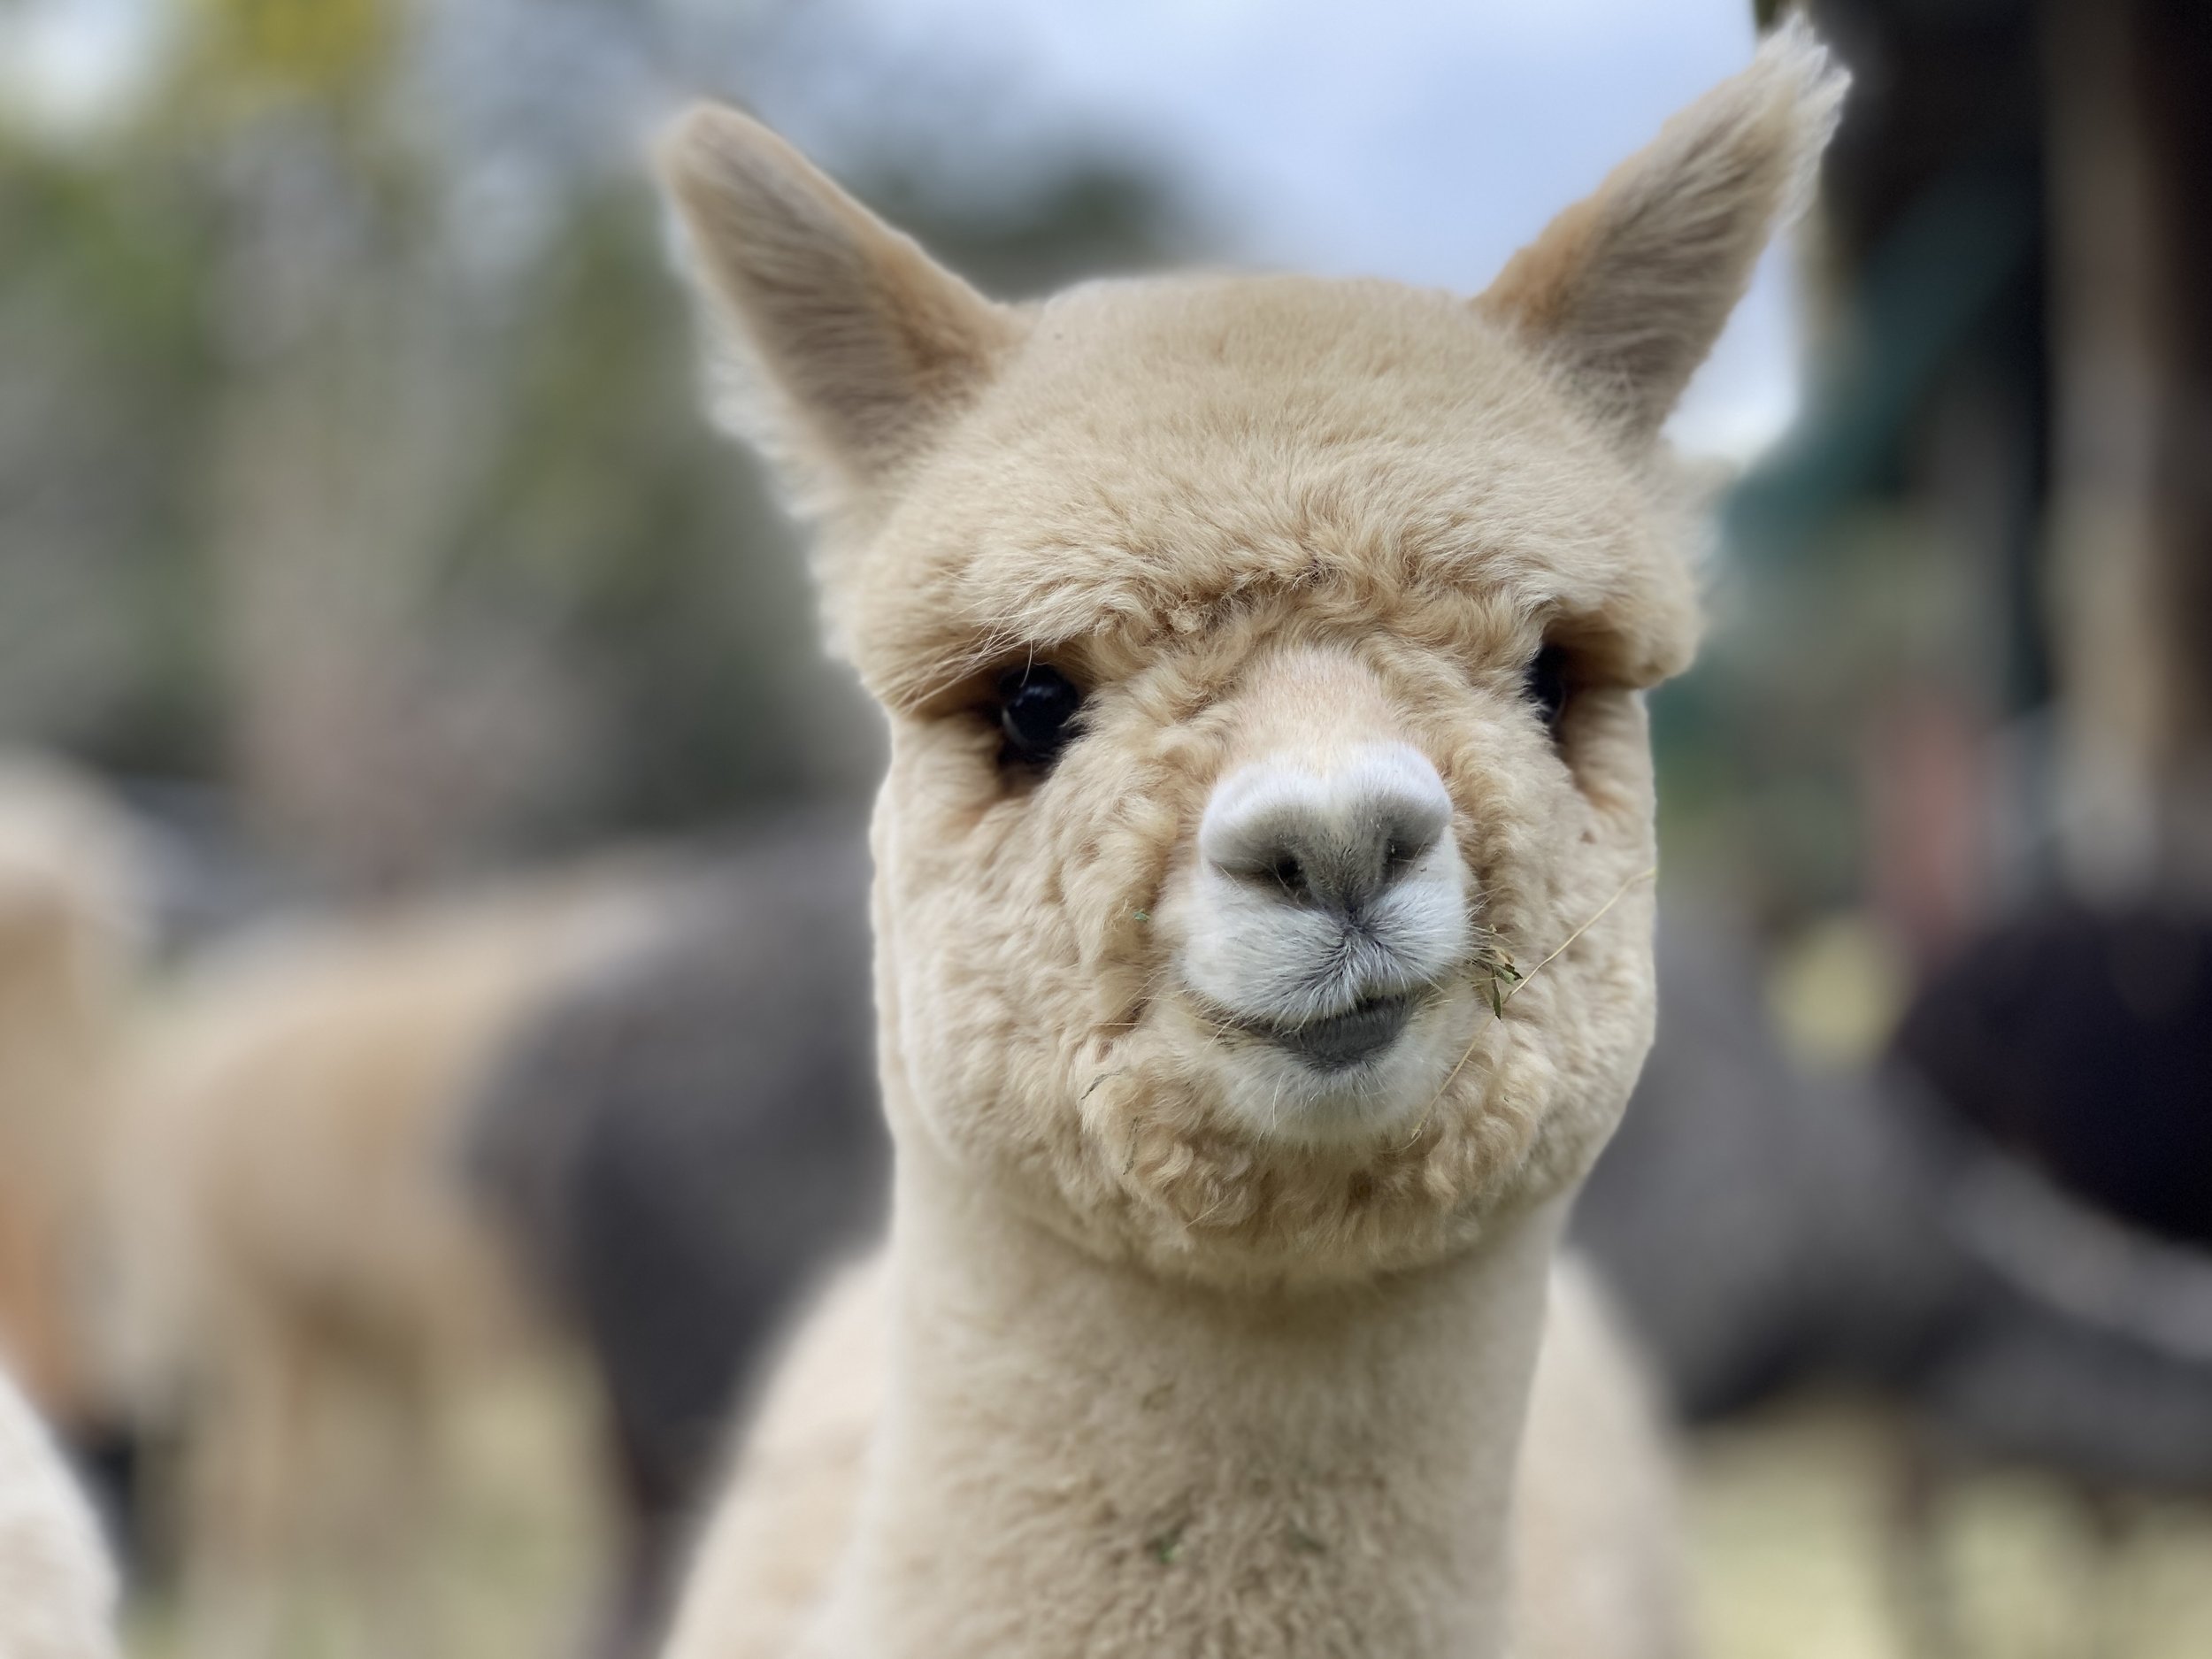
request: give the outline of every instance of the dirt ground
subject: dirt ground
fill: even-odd
[[[1894,1562],[1897,1535],[1889,1525],[1899,1444],[1893,1425],[1871,1410],[1822,1402],[1798,1406],[1701,1436],[1690,1448],[1689,1501],[1700,1613],[1711,1659],[1922,1659],[1905,1638],[1899,1586],[1913,1581]],[[2212,1651],[2212,1504],[2127,1501],[2101,1540],[2096,1518],[2058,1482],[2027,1473],[1985,1473],[1965,1479],[1939,1500],[1937,1537],[1955,1639],[1943,1659],[2201,1659]]]
[[[472,1402],[451,1426],[447,1479],[420,1523],[434,1540],[419,1576],[380,1578],[363,1571],[370,1552],[343,1534],[303,1546],[274,1601],[273,1623],[255,1626],[254,1659],[576,1659],[597,1606],[609,1547],[582,1388],[575,1379],[535,1376]],[[243,1646],[230,1624],[204,1627],[197,1640],[188,1640],[173,1603],[135,1602],[125,1637],[128,1659],[235,1659]]]
[[[1826,1402],[1793,1406],[1695,1439],[1686,1460],[1697,1597],[1709,1659],[1916,1659],[1900,1632],[1886,1525],[1896,1440],[1891,1426],[1871,1410]],[[2090,1517],[2054,1482],[2031,1475],[1977,1476],[1944,1500],[1942,1536],[1959,1643],[1947,1659],[2200,1659],[2212,1650],[2212,1503],[2132,1505],[2118,1542],[2101,1548]],[[575,1397],[518,1389],[472,1412],[462,1427],[436,1570],[411,1624],[443,1632],[433,1651],[457,1659],[571,1659],[589,1615],[604,1551]],[[383,1659],[391,1653],[390,1608],[348,1577],[342,1559],[294,1582],[279,1650],[286,1659]],[[188,1651],[168,1615],[142,1608],[133,1627],[132,1654],[149,1659],[182,1659]]]

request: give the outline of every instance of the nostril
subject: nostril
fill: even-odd
[[[1211,861],[1226,874],[1279,896],[1304,902],[1313,897],[1314,872],[1297,846],[1272,838],[1257,838],[1251,843],[1213,856]]]
[[[1448,812],[1431,810],[1425,804],[1386,818],[1382,832],[1381,863],[1382,879],[1386,885],[1415,868],[1436,846],[1448,826]]]
[[[1278,826],[1277,833],[1256,839],[1231,856],[1215,859],[1217,868],[1278,899],[1302,905],[1316,905],[1350,913],[1415,868],[1434,841],[1409,835],[1382,837],[1318,820],[1293,828]]]
[[[1410,751],[1383,747],[1323,773],[1286,765],[1258,764],[1233,776],[1218,787],[1200,826],[1200,856],[1214,872],[1277,902],[1329,910],[1352,919],[1386,890],[1432,868],[1433,851],[1449,837],[1452,804],[1432,767]]]

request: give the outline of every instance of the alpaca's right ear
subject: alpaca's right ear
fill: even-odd
[[[903,462],[927,446],[936,428],[974,396],[1021,332],[1018,313],[987,300],[855,201],[764,126],[726,107],[699,106],[677,122],[659,150],[660,172],[688,234],[690,265],[713,326],[717,412],[784,465],[803,510],[840,511],[864,500]]]

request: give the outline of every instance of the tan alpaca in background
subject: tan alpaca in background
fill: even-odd
[[[101,1408],[89,1317],[99,1247],[93,1222],[105,1143],[110,1067],[124,1031],[147,925],[138,851],[120,812],[90,780],[45,757],[0,753],[0,1353],[43,1414],[66,1424],[81,1424]]]
[[[198,1650],[232,1659],[276,1648],[302,1573],[344,1547],[358,1593],[375,1601],[374,1627],[414,1652],[435,1640],[423,1523],[440,1513],[441,1430],[469,1386],[531,1346],[534,1325],[496,1235],[472,1202],[461,1167],[461,1112],[522,1009],[549,986],[627,940],[652,895],[641,866],[608,864],[365,917],[274,924],[227,942],[168,989],[145,1023],[119,1105],[113,1209],[121,1278],[115,1356],[124,1391],[145,1417],[180,1426],[186,1445],[175,1522],[186,1569],[189,1634]]]
[[[0,1659],[112,1659],[116,1578],[88,1507],[71,1479],[52,1442],[4,1370],[0,1370]]]
[[[683,124],[665,155],[744,428],[772,448],[824,530],[818,565],[832,635],[889,714],[893,756],[873,826],[880,1056],[899,1167],[888,1258],[846,1280],[803,1335],[752,1429],[672,1642],[680,1659],[1216,1655],[1494,1659],[1502,1652],[1660,1656],[1685,1645],[1666,1580],[1667,1518],[1632,1387],[1581,1293],[1551,1273],[1561,1212],[1622,1110],[1652,1033],[1653,788],[1641,693],[1689,662],[1698,626],[1685,513],[1656,431],[1740,293],[1770,230],[1803,197],[1842,87],[1810,35],[1793,27],[1556,222],[1478,301],[1373,283],[1204,276],[1090,285],[1020,309],[986,302],[744,117],[703,111]]]

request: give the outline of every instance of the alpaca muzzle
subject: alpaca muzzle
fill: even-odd
[[[1270,757],[1239,768],[1217,784],[1202,821],[1183,972],[1188,985],[1236,1022],[1324,1071],[1360,1064],[1396,1040],[1420,999],[1463,958],[1468,938],[1463,868],[1452,832],[1452,803],[1433,765],[1409,744],[1364,741],[1325,756]]]

